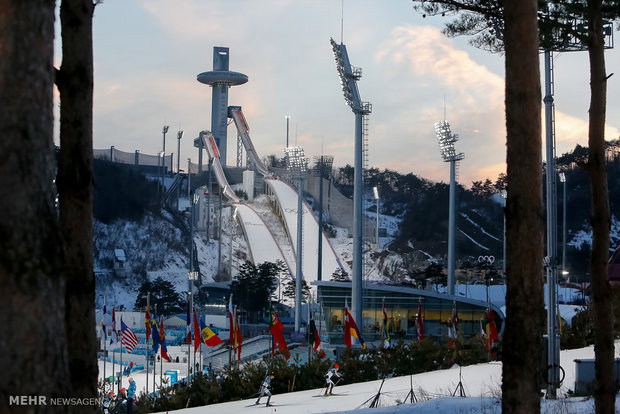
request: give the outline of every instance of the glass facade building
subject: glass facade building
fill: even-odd
[[[362,292],[363,302],[363,321],[356,321],[365,341],[382,340],[383,302],[385,298],[385,306],[388,317],[390,337],[392,341],[417,339],[416,321],[420,302],[424,323],[424,337],[448,337],[449,324],[455,307],[459,321],[458,330],[460,335],[468,337],[480,334],[488,319],[488,310],[489,306],[487,302],[407,287],[364,283]],[[317,289],[317,300],[320,305],[321,315],[316,315],[323,326],[319,327],[323,335],[327,335],[331,344],[339,344],[344,342],[343,330],[345,298],[350,308],[352,282],[337,282],[317,281],[312,283]],[[501,337],[503,330],[504,315],[501,309],[491,304],[494,320]]]

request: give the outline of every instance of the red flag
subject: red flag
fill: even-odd
[[[416,322],[417,328],[417,335],[419,340],[423,340],[424,338],[424,325],[422,313],[421,299],[419,299],[418,313],[417,318],[417,324]]]
[[[349,313],[347,301],[345,298],[345,345],[346,343],[351,350],[351,337],[355,337],[361,344],[362,349],[366,349],[366,345],[357,326],[353,316]],[[349,329],[347,331],[347,324]],[[348,336],[348,342],[346,341]]]
[[[168,356],[167,352],[167,348],[165,340],[165,333],[163,321],[163,316],[160,321],[160,332],[159,332],[161,343],[161,357],[165,359],[169,362],[171,362],[171,358]]]
[[[236,332],[235,325],[234,314],[232,300],[232,292],[229,299],[228,318],[229,316],[229,342],[234,348]]]
[[[311,344],[314,341],[313,352],[317,352],[317,350],[320,346],[321,342],[320,336],[315,323],[313,319],[311,319],[310,322],[310,336],[311,334],[310,340]]]
[[[278,345],[279,352],[285,354],[287,361],[290,357],[290,354],[288,350],[288,347],[284,338],[283,333],[284,326],[273,309],[273,308],[270,304],[270,322],[269,329],[274,339],[274,346],[272,349],[272,354],[275,350],[275,345]]]
[[[352,345],[351,338],[351,328],[348,309],[348,305],[346,300],[345,298],[344,320],[344,340],[345,346],[346,344],[349,349],[351,349]]]
[[[201,330],[198,324],[197,315],[195,309],[193,311],[193,316],[194,322],[193,320],[194,330],[194,354],[196,353],[199,347],[202,340],[201,337]]]
[[[487,342],[486,346],[489,351],[492,348],[494,341],[498,340],[498,334],[495,322],[494,321],[493,310],[489,307],[488,312],[488,322],[486,327],[486,331],[487,335],[486,336]]]
[[[200,322],[201,330],[200,328],[202,340],[208,347],[216,346],[224,342],[209,328],[205,325],[202,318]]]
[[[237,347],[238,361],[242,360],[241,359],[242,341],[242,334],[241,332],[239,320],[237,318],[236,329],[236,341]]]

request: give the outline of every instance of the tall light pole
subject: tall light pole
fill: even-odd
[[[373,194],[376,201],[376,222],[375,241],[377,248],[379,245],[379,196],[378,189],[375,185],[373,188]]]
[[[351,66],[345,44],[336,44],[334,39],[330,39],[340,79],[345,101],[355,115],[354,185],[353,238],[353,264],[352,287],[352,314],[355,321],[362,321],[362,309],[363,305],[362,296],[363,234],[363,183],[362,179],[363,159],[363,132],[364,117],[372,113],[372,105],[368,102],[362,102],[356,82],[362,77],[362,69]]]
[[[165,159],[165,141],[166,133],[168,132],[169,126],[165,125],[164,125],[162,130],[163,136],[163,142],[161,156],[162,165],[161,172],[161,178],[162,196],[162,200],[165,200],[165,190],[164,181]]]
[[[178,147],[177,152],[177,210],[178,208],[180,196],[180,170],[181,172],[180,165],[180,142],[184,134],[184,133],[181,129],[177,134]]]
[[[286,122],[286,147],[284,148],[288,148],[289,146],[289,122],[291,117],[288,115],[285,116]]]
[[[545,105],[546,170],[546,191],[547,237],[545,262],[547,279],[547,333],[548,337],[547,358],[547,399],[553,399],[557,398],[557,389],[560,385],[560,354],[557,306],[558,306],[557,290],[558,272],[557,243],[557,219],[555,137],[554,86],[553,51],[564,52],[589,50],[587,43],[582,41],[589,29],[586,21],[575,20],[567,23],[570,28],[567,32],[554,33],[542,41],[541,45],[544,52],[545,94],[543,101]],[[613,48],[613,26],[611,22],[603,22],[604,49]],[[578,32],[581,36],[574,35]]]
[[[455,273],[455,244],[456,200],[456,163],[464,158],[464,153],[455,153],[454,143],[459,139],[458,134],[452,134],[449,123],[445,120],[435,124],[436,134],[438,139],[441,155],[444,161],[450,163],[450,182],[449,205],[449,222],[448,245],[448,273],[447,278],[448,295],[454,295]]]
[[[563,186],[563,206],[562,229],[562,275],[566,276],[569,273],[566,269],[566,247],[567,225],[567,200],[566,181],[566,177],[564,172],[559,172],[559,179]]]
[[[302,271],[302,252],[303,212],[303,180],[307,171],[307,158],[304,157],[304,151],[302,147],[288,147],[285,151],[287,168],[293,179],[297,179],[298,183],[297,232],[296,254],[295,295],[295,331],[299,333],[301,324],[302,281],[303,276]]]
[[[503,276],[506,277],[506,207],[507,191],[504,189],[500,191],[500,195],[503,200],[503,205],[502,209],[503,215],[503,261],[502,268]]]
[[[322,280],[322,256],[323,222],[323,180],[326,174],[329,176],[333,163],[333,156],[326,156],[322,155],[319,157],[315,157],[315,161],[316,165],[315,169],[319,177],[319,215],[318,222],[319,226],[318,233],[318,253],[317,278],[318,282]]]

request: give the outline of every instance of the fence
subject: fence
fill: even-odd
[[[113,145],[108,149],[93,149],[93,155],[95,159],[100,159],[118,163],[143,166],[160,167],[162,163],[159,156],[140,153],[138,149],[133,152],[127,152],[116,149]],[[167,172],[173,172],[174,157],[174,153],[164,155],[163,166]],[[209,166],[203,165],[201,169],[198,164],[190,162],[189,166],[191,174],[196,174],[200,171],[206,171]],[[181,164],[181,170],[185,170],[188,166]]]

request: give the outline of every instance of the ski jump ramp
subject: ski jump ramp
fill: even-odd
[[[285,260],[284,256],[272,233],[254,209],[244,203],[235,195],[227,181],[220,162],[216,144],[211,133],[205,131],[203,135],[204,145],[213,161],[213,167],[219,184],[224,190],[224,194],[237,206],[237,214],[250,248],[252,258],[255,264],[267,261],[273,262],[280,260],[287,265],[291,274],[295,277],[295,266]],[[274,177],[265,166],[258,155],[249,134],[249,129],[241,108],[237,106],[230,106],[229,115],[234,121],[248,155],[259,173],[263,175],[277,206],[293,248],[297,254],[297,191],[287,183]],[[318,279],[318,242],[319,232],[318,221],[305,201],[303,205],[302,242],[302,275],[308,283]],[[323,280],[329,280],[334,271],[343,268],[334,250],[325,234],[321,231],[322,243],[322,259],[321,274]]]
[[[318,246],[319,228],[317,219],[304,199],[302,218],[302,273],[307,282],[318,280]],[[286,229],[294,249],[297,253],[297,222],[298,192],[286,182],[273,178],[266,178],[265,181],[268,185],[271,193],[275,198],[279,212],[284,221]],[[321,280],[330,280],[333,273],[338,269],[343,269],[341,264],[327,237],[321,231],[322,243]]]
[[[208,155],[212,162],[213,170],[219,185],[223,190],[223,194],[233,203],[236,213],[236,217],[241,226],[249,247],[251,261],[256,265],[266,261],[273,262],[282,261],[290,270],[290,264],[286,262],[283,254],[272,233],[262,219],[254,209],[240,200],[232,190],[226,178],[219,159],[219,153],[213,137],[212,133],[206,131],[202,134],[204,146],[207,150]]]

